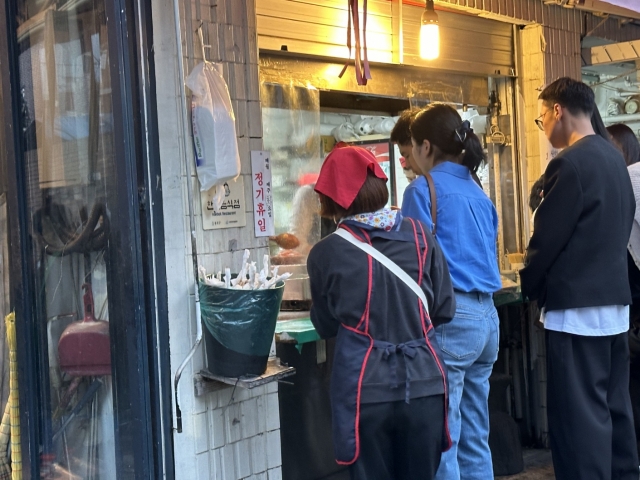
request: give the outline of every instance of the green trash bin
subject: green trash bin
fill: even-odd
[[[274,289],[256,290],[248,290],[230,289],[210,286],[200,282],[199,287],[201,316],[203,321],[208,370],[213,374],[235,378],[247,375],[262,375],[266,369],[268,359],[284,289],[284,282],[279,282]]]

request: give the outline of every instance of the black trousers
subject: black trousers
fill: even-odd
[[[631,364],[631,365],[630,381],[629,388],[633,411],[635,432],[637,445],[637,450],[640,457],[640,364]]]
[[[629,393],[629,350],[627,333],[612,336],[596,337],[582,336],[547,330],[547,371],[548,379],[547,400],[550,441],[556,480],[638,480],[639,471],[632,408]]]
[[[437,395],[412,399],[409,405],[403,401],[383,403],[362,404],[360,414],[360,454],[358,459],[350,468],[351,480],[428,480],[433,479],[440,463],[443,441],[444,415],[444,395]]]

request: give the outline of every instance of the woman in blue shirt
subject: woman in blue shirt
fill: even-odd
[[[429,105],[415,117],[411,125],[413,156],[422,171],[430,173],[434,185],[437,229],[431,214],[431,194],[426,177],[420,177],[408,186],[403,197],[402,214],[417,219],[431,227],[447,261],[457,302],[456,314],[451,322],[436,328],[437,338],[441,346],[448,373],[449,389],[449,424],[453,447],[443,455],[436,480],[474,479],[485,480],[493,477],[491,453],[488,446],[489,424],[488,408],[489,378],[498,353],[499,332],[498,317],[491,295],[502,287],[496,256],[497,214],[492,202],[471,176],[486,159],[480,142],[467,121],[463,121],[455,109],[446,104],[436,103]]]

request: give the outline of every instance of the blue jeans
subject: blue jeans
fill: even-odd
[[[453,445],[449,451],[444,453],[435,480],[484,480],[493,479],[492,459],[488,443],[489,429],[488,401],[489,389],[489,377],[498,354],[499,340],[499,322],[497,312],[490,294],[455,292],[457,305],[455,317],[450,323],[438,326],[436,330],[436,337],[440,344],[448,373],[449,395],[448,424]]]

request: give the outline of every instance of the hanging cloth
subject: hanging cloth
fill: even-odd
[[[352,48],[352,24],[355,38],[355,62],[356,78],[358,85],[367,85],[367,81],[372,78],[370,71],[368,58],[366,34],[367,20],[367,0],[363,1],[363,23],[362,34],[363,44],[361,48],[361,39],[358,0],[348,0],[348,17],[347,40],[347,45],[349,53],[349,57],[338,77],[341,79],[351,62]]]

